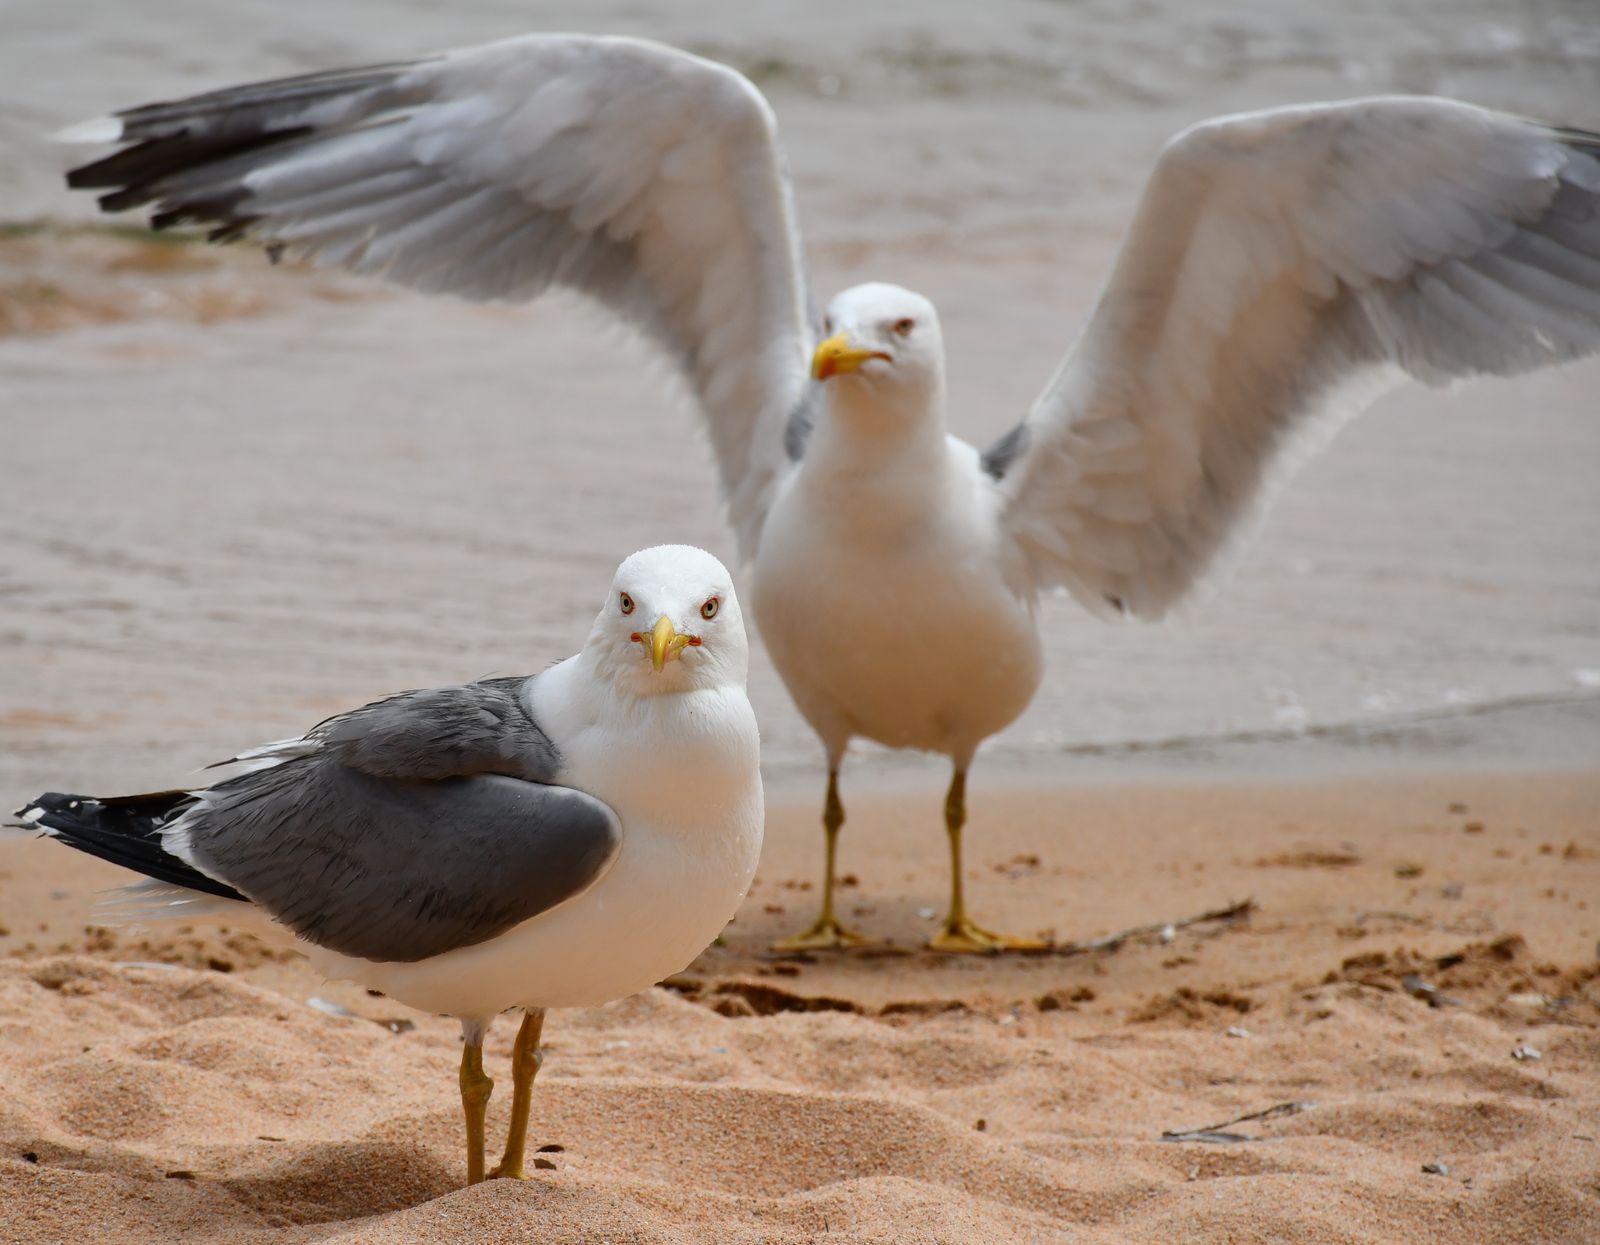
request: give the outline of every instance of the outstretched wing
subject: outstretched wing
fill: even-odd
[[[527,301],[555,285],[580,291],[618,313],[671,354],[704,409],[726,502],[744,555],[752,553],[773,483],[801,438],[785,435],[791,416],[798,421],[813,333],[800,242],[773,115],[755,86],[732,69],[660,45],[632,39],[536,34],[406,63],[307,75],[135,108],[70,130],[67,137],[132,145],[69,174],[70,186],[110,190],[99,201],[108,212],[154,203],[154,224],[207,223],[213,240],[252,237],[283,253],[473,300]]]
[[[1282,109],[1206,122],[1175,137],[1159,158],[1107,288],[1086,330],[1027,418],[984,456],[1003,494],[1002,523],[1036,585],[1064,585],[1085,605],[1156,619],[1183,597],[1264,497],[1263,486],[1296,434],[1323,414],[1352,412],[1406,375],[1433,385],[1482,374],[1509,375],[1586,354],[1600,347],[1600,136],[1549,127],[1442,99],[1396,97]]]
[[[337,952],[377,961],[414,961],[487,940],[587,889],[615,858],[622,827],[610,807],[587,793],[557,784],[560,755],[527,711],[522,678],[403,694],[327,721],[300,740],[283,741],[237,758],[257,767],[198,792],[104,799],[48,794],[19,812],[24,824],[82,850],[145,873],[155,884],[128,892],[123,906],[128,916],[189,913],[197,893],[226,900],[247,900],[308,941]]]

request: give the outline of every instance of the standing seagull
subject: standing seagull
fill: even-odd
[[[1024,420],[985,453],[945,433],[943,348],[934,307],[910,291],[874,283],[840,293],[820,322],[811,314],[798,231],[772,112],[756,87],[729,67],[633,39],[536,34],[404,63],[302,76],[137,108],[68,131],[68,138],[130,145],[68,175],[111,212],[153,202],[155,226],[204,222],[215,240],[253,237],[282,253],[476,300],[528,300],[555,286],[581,291],[633,324],[675,359],[704,414],[739,551],[752,564],[754,613],[780,674],[827,751],[826,870],[819,921],[785,947],[841,946],[861,941],[833,912],[839,766],[852,736],[948,754],[954,770],[944,810],[952,863],[951,905],[934,948],[968,952],[1037,945],[981,929],[964,911],[960,859],[967,769],[979,744],[1022,713],[1042,677],[1035,607],[1042,592],[1062,586],[1092,611],[1158,619],[1182,598],[1261,503],[1285,448],[1320,417],[1349,413],[1407,376],[1435,385],[1480,374],[1514,374],[1592,352],[1600,341],[1600,138],[1436,98],[1395,97],[1293,107],[1212,120],[1177,135],[1160,155],[1094,316]]]
[[[294,941],[329,977],[352,979],[416,1008],[459,1018],[465,1042],[459,1080],[467,1130],[469,1184],[484,1179],[484,1117],[493,1082],[482,1070],[482,1040],[494,1016],[513,1007],[526,1013],[514,1047],[512,1117],[504,1156],[491,1175],[520,1178],[544,1012],[551,1007],[592,1006],[636,992],[683,968],[723,929],[745,894],[755,871],[764,825],[757,727],[746,693],[748,642],[729,574],[718,560],[697,548],[662,545],[624,560],[581,652],[535,675],[403,693],[325,721],[303,737],[266,745],[232,758],[249,769],[203,790],[102,799],[48,793],[18,812],[23,825],[150,877],[121,893],[120,919],[218,920]]]

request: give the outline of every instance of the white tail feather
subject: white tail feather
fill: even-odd
[[[255,907],[243,901],[215,896],[162,881],[152,880],[110,890],[93,910],[93,919],[102,924],[124,924],[176,920],[191,922],[227,922],[256,928],[265,923]]]
[[[290,760],[312,755],[321,748],[319,741],[302,737],[294,737],[271,742],[239,752],[235,756],[208,768],[238,764],[248,767],[242,772],[252,772],[276,766]]]
[[[121,141],[124,128],[122,121],[112,116],[100,116],[64,128],[51,135],[52,141],[73,144],[97,144]]]

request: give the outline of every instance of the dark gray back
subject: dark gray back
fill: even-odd
[[[318,752],[218,783],[189,817],[189,852],[197,866],[245,895],[304,938],[340,953],[381,961],[413,961],[487,940],[581,892],[599,875],[619,847],[621,826],[610,807],[583,792],[549,783],[561,764],[558,751],[522,706],[522,679],[509,679],[403,694],[325,722],[308,736],[325,744]]]

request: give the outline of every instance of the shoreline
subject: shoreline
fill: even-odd
[[[1101,782],[1149,780],[1248,782],[1268,772],[1289,782],[1322,778],[1491,771],[1498,773],[1596,768],[1600,747],[1600,694],[1556,692],[1498,701],[1416,711],[1383,718],[1320,722],[1302,727],[1071,743],[1056,747],[1010,740],[1005,731],[986,742],[971,770],[980,779],[993,775],[1007,782]],[[856,742],[847,755],[842,773],[850,780],[896,788],[948,770],[948,762],[938,755],[892,750]],[[820,758],[812,768],[800,759],[786,759],[762,766],[767,784],[790,797],[805,786],[808,771],[822,772]]]

